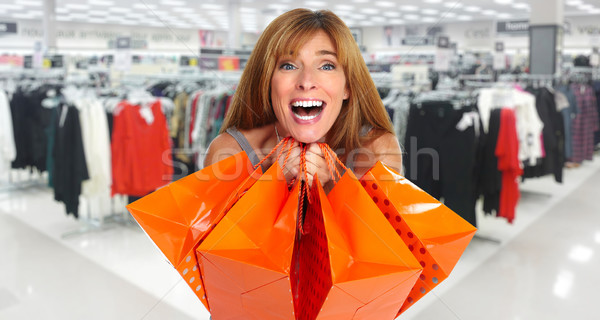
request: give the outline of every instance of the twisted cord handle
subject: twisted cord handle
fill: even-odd
[[[300,145],[301,150],[300,157],[300,173],[304,179],[299,189],[299,202],[297,223],[299,232],[303,235],[307,234],[303,225],[304,223],[304,217],[303,212],[305,201],[310,201],[310,187],[308,184],[308,176],[306,156],[308,144],[302,143]],[[332,181],[336,181],[336,176],[340,180],[341,176],[336,164],[339,164],[345,171],[347,168],[337,156],[330,146],[325,143],[317,143],[323,154],[332,177]],[[282,168],[285,168],[290,156],[293,144],[296,140],[291,137],[286,137],[279,142],[254,168],[256,169],[262,165],[266,159],[272,157],[275,152],[279,151],[275,161],[278,161],[285,152],[285,156]]]

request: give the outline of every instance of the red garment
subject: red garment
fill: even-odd
[[[514,109],[504,108],[501,111],[501,117],[497,145],[495,152],[498,159],[498,168],[502,173],[502,187],[500,193],[500,200],[498,216],[506,218],[511,224],[515,216],[515,212],[516,206],[520,197],[520,193],[518,183],[518,177],[524,174],[519,161],[518,156],[519,145],[516,128],[516,119]]]
[[[135,196],[144,196],[172,181],[173,170],[172,163],[171,145],[165,116],[162,111],[160,102],[158,99],[148,107],[130,104],[126,101],[122,101],[115,110],[111,147],[112,153],[112,194],[119,194]],[[154,119],[149,124],[140,112],[142,108],[148,108]]]
[[[192,146],[193,144],[192,133],[194,129],[196,116],[197,112],[197,104],[199,99],[202,94],[203,93],[197,92],[194,97],[192,101],[191,109],[190,114],[189,135],[188,133],[189,145]]]

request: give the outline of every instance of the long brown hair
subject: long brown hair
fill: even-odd
[[[301,47],[316,33],[321,30],[329,35],[337,51],[338,60],[344,71],[350,95],[343,103],[340,114],[327,134],[326,141],[335,150],[345,149],[345,154],[361,146],[360,129],[367,124],[374,128],[373,132],[378,135],[388,132],[393,134],[392,126],[357,44],[345,23],[335,14],[327,10],[314,11],[306,9],[294,9],[279,16],[269,24],[260,37],[246,65],[232,102],[221,129],[221,133],[232,126],[241,129],[250,129],[274,123],[276,119],[270,99],[271,80],[278,58],[284,55],[296,55]]]

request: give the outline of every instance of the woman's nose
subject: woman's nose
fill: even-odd
[[[309,90],[313,89],[317,87],[316,83],[315,78],[312,71],[307,68],[302,68],[304,69],[301,69],[299,74],[297,84],[297,88],[301,90]]]

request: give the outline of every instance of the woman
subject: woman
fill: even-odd
[[[306,160],[309,184],[316,174],[327,191],[331,186],[331,176],[324,156],[316,142],[326,142],[337,154],[340,159],[360,177],[379,160],[400,172],[401,166],[401,150],[386,112],[356,43],[350,31],[340,18],[328,10],[314,11],[304,9],[296,9],[280,15],[262,33],[247,63],[219,136],[210,145],[203,165],[208,166],[244,149],[255,165],[271,151],[283,137],[291,136],[297,141],[307,144]],[[288,181],[298,177],[301,147],[296,143],[283,170]],[[269,167],[275,159],[266,159],[262,167]]]

